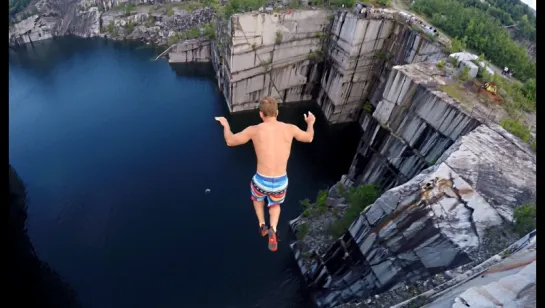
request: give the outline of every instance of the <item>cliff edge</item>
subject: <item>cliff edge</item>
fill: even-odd
[[[486,113],[470,107],[441,91],[440,85],[448,81],[445,77],[434,73],[435,63],[424,63],[393,67],[380,100],[371,117],[367,114],[362,115],[363,138],[350,174],[329,190],[327,197],[327,210],[316,216],[301,216],[290,223],[295,232],[311,229],[291,246],[305,279],[314,288],[315,300],[320,307],[329,307],[377,296],[367,303],[374,307],[388,307],[415,295],[414,290],[404,289],[404,285],[430,289],[454,278],[446,271],[457,269],[464,272],[504,249],[518,238],[512,231],[513,213],[516,207],[536,199],[536,157],[528,146],[486,117]],[[329,219],[347,208],[346,190],[362,184],[378,184],[384,192],[377,200],[358,215],[345,234],[338,239],[327,233]]]

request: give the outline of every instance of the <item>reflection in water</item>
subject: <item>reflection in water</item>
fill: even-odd
[[[48,264],[41,261],[37,256],[26,232],[27,209],[25,188],[23,183],[10,164],[9,169],[9,205],[8,238],[6,250],[8,257],[8,273],[7,282],[10,286],[10,291],[8,295],[8,300],[3,299],[6,304],[12,299],[11,303],[19,307],[57,307],[61,308],[70,307],[80,307],[73,289],[66,283],[60,277]]]
[[[215,74],[212,65],[209,63],[173,63],[169,65],[175,71],[178,76],[187,76],[195,78],[196,77],[214,79]]]

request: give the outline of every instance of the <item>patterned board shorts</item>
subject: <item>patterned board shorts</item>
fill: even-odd
[[[250,184],[251,190],[251,196],[252,200],[257,201],[263,201],[266,197],[268,202],[268,207],[282,204],[284,202],[287,190],[288,183],[288,179],[287,175],[276,177],[267,177],[260,174],[256,173],[253,177]]]

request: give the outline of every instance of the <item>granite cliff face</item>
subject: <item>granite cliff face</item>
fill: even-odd
[[[214,9],[200,5],[195,8],[190,7],[187,3],[180,0],[40,0],[26,9],[25,14],[36,13],[26,18],[21,17],[9,27],[9,42],[10,46],[28,43],[64,35],[74,35],[82,37],[105,37],[116,40],[128,39],[164,45],[176,40],[176,34],[195,27],[200,27],[212,21],[215,14]]]
[[[269,14],[263,13],[235,14],[218,32],[218,43],[214,45],[213,60],[217,73],[219,85],[223,92],[229,108],[232,112],[255,109],[260,99],[265,96],[271,96],[276,98],[281,102],[298,102],[312,99],[312,94],[319,82],[320,74],[318,56],[322,51],[323,34],[327,35],[331,10],[297,10],[290,13]],[[311,58],[315,55],[316,59]]]
[[[382,293],[401,284],[417,282],[465,264],[475,264],[483,261],[508,245],[513,239],[497,231],[513,220],[513,208],[535,198],[535,157],[527,153],[509,139],[502,136],[506,133],[501,127],[481,125],[470,133],[456,141],[441,157],[436,164],[424,170],[407,182],[387,191],[373,204],[364,210],[350,227],[349,231],[324,252],[315,254],[311,239],[305,239],[292,245],[296,258],[307,281],[316,288],[316,302],[323,307],[329,307]],[[313,219],[298,218],[290,223],[295,230],[302,224],[314,224]],[[338,193],[330,192],[330,198],[337,199]],[[330,203],[334,205],[343,202],[334,200]]]
[[[468,133],[481,123],[475,116],[463,110],[465,106],[435,88],[439,85],[444,84],[445,80],[433,63],[420,63],[418,64],[394,67],[387,81],[382,97],[373,113],[362,113],[360,121],[364,133],[348,175],[356,183],[372,183],[380,185],[384,190],[404,183],[413,177],[426,167],[433,165],[446,149],[462,136]]]
[[[427,281],[428,288],[453,278],[443,272],[463,266],[471,267],[503,249],[515,240],[507,227],[512,221],[514,208],[535,199],[536,189],[535,154],[522,142],[494,123],[488,120],[480,109],[471,108],[442,92],[439,87],[449,81],[439,73],[434,63],[425,62],[393,67],[379,102],[373,114],[363,113],[360,120],[364,133],[360,146],[348,175],[329,191],[328,199],[329,211],[319,217],[299,217],[290,223],[295,232],[303,225],[314,229],[307,236],[291,245],[307,283],[314,287],[315,300],[320,307],[332,307],[386,292],[404,285]],[[336,239],[327,234],[327,225],[336,214],[348,205],[340,190],[361,184],[378,184],[385,192],[370,206],[363,211],[341,238]],[[397,301],[377,300],[392,305],[404,299],[397,297]]]
[[[428,60],[437,60],[445,56],[442,45],[414,31],[407,25],[406,16],[396,11],[383,9],[385,10],[369,10],[361,14],[346,12],[337,13],[332,25],[327,46],[325,68],[321,82],[321,86],[317,101],[330,123],[338,123],[352,121],[356,121],[362,112],[362,105],[372,103],[376,106],[376,93],[382,93],[385,81],[390,73],[392,66],[420,62]]]
[[[523,143],[490,120],[488,107],[460,101],[448,95],[440,89],[451,82],[433,62],[444,57],[443,46],[434,39],[413,30],[407,25],[406,15],[387,9],[366,9],[361,13],[315,9],[307,9],[272,13],[253,12],[233,15],[229,20],[217,20],[216,40],[194,39],[174,44],[167,51],[170,62],[212,62],[220,89],[223,93],[230,111],[254,110],[262,96],[273,96],[283,103],[316,100],[330,123],[358,121],[364,134],[348,172],[328,193],[326,211],[315,217],[299,217],[290,223],[295,232],[304,226],[312,232],[291,246],[306,281],[313,288],[315,301],[320,307],[330,307],[367,298],[366,304],[386,308],[415,295],[405,284],[429,289],[454,280],[453,271],[465,271],[505,248],[515,239],[506,226],[513,222],[513,208],[535,198],[535,154]],[[155,3],[150,1],[84,1],[40,0],[36,5],[41,13],[23,20],[10,27],[10,45],[34,41],[60,35],[73,34],[86,37],[103,36],[115,39],[126,38],[166,44],[181,31],[210,22],[215,14],[211,8],[201,8],[190,13],[178,8],[168,15],[165,7],[141,6],[130,12],[114,9],[124,3],[140,4]],[[370,206],[360,213],[344,235],[337,239],[328,233],[328,225],[347,210],[347,200],[342,191],[363,184],[376,184],[384,193]]]
[[[376,101],[377,91],[381,92],[393,65],[439,59],[445,56],[442,46],[410,28],[407,24],[407,16],[392,10],[382,9],[378,10],[368,9],[361,13],[310,9],[304,10],[287,11],[271,14],[254,12],[234,15],[218,32],[218,43],[213,46],[212,57],[221,89],[232,112],[255,109],[261,96],[271,96],[284,103],[316,99],[330,123],[338,123],[354,121],[360,117],[363,103]]]

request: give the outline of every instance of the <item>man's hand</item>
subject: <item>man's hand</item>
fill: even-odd
[[[225,117],[215,117],[215,120],[219,122],[223,127],[229,126],[228,122]]]
[[[304,118],[306,123],[308,124],[306,125],[312,125],[314,124],[316,119],[314,115],[309,111],[308,114],[309,115],[305,114],[304,113]]]

